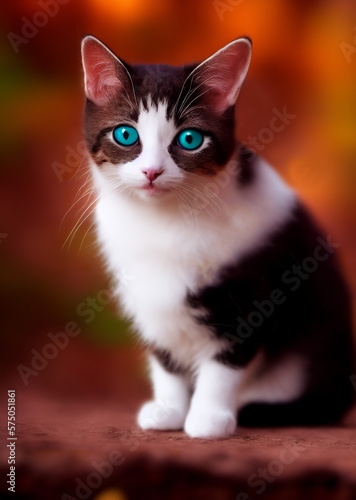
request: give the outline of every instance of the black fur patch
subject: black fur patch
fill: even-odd
[[[310,363],[307,392],[317,392],[320,396],[334,398],[340,392],[344,401],[350,396],[350,384],[349,377],[352,372],[352,354],[349,297],[348,289],[340,275],[333,248],[321,234],[302,207],[298,206],[291,220],[267,242],[265,248],[246,257],[236,264],[222,270],[218,284],[204,288],[196,295],[189,294],[187,300],[191,307],[209,310],[209,316],[200,319],[202,323],[207,324],[218,338],[226,339],[227,348],[218,354],[216,360],[233,367],[245,367],[260,349],[264,351],[267,361],[273,363],[285,354],[293,353]]]
[[[108,133],[113,131],[113,127],[106,127],[106,128],[100,131],[96,139],[96,140],[91,149],[92,154],[96,154],[100,149],[102,145],[102,141],[103,139]]]
[[[170,353],[166,350],[164,350],[156,348],[151,348],[150,352],[151,352],[152,356],[153,354],[161,364],[169,373],[176,374],[184,374],[186,371],[186,369],[180,365],[175,361],[173,359]]]
[[[109,104],[100,107],[87,99],[85,114],[85,133],[88,148],[94,160],[98,166],[105,162],[109,162],[116,165],[126,163],[135,159],[142,152],[142,147],[139,143],[129,148],[115,143],[108,136],[113,133],[114,128],[119,125],[136,121],[139,115],[137,106],[129,101],[125,97],[118,95],[116,100]]]
[[[256,153],[249,150],[241,143],[238,147],[238,163],[239,167],[238,178],[238,182],[240,186],[247,186],[252,184],[255,177],[255,164],[257,157]]]

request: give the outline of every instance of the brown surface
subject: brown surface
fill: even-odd
[[[10,494],[8,498],[53,499],[94,498],[101,500],[162,499],[232,499],[237,500],[260,499],[333,499],[356,500],[356,407],[340,427],[328,428],[238,429],[234,437],[228,440],[213,442],[189,439],[181,432],[141,432],[135,422],[135,414],[142,401],[147,397],[148,387],[143,382],[142,375],[136,377],[135,386],[132,373],[137,371],[137,356],[135,365],[130,348],[115,353],[97,354],[95,366],[100,358],[102,369],[98,371],[95,380],[90,367],[84,370],[87,392],[80,387],[78,381],[73,380],[70,395],[65,397],[57,390],[51,392],[46,385],[53,386],[51,369],[34,383],[26,388],[19,385],[16,392],[17,430],[16,495]],[[115,356],[119,364],[125,363],[127,376],[120,375],[116,395],[100,394],[100,381],[106,385],[99,373],[107,373],[109,362]],[[119,451],[118,463],[104,471],[108,477],[97,476],[93,462],[107,462],[114,450]],[[87,491],[77,489],[79,480],[97,483]],[[8,473],[6,450],[2,446],[1,455],[2,472]],[[67,349],[66,358],[62,357],[61,366],[68,371],[68,360],[76,353]],[[264,490],[261,478],[256,477],[265,470],[269,471]],[[91,383],[95,387],[93,399],[88,398],[88,387]],[[64,375],[57,379],[57,385],[68,384]],[[4,492],[4,481],[0,489]]]

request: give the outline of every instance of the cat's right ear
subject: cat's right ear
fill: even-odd
[[[93,36],[86,36],[82,41],[82,59],[84,71],[85,92],[88,99],[93,102],[99,105],[106,104],[121,91],[125,91],[129,96],[134,98],[134,90],[130,74],[125,66],[106,46]]]
[[[189,90],[192,82],[199,88],[204,99],[207,99],[210,105],[214,107],[219,112],[223,112],[228,108],[234,105],[237,99],[239,92],[248,70],[251,58],[252,44],[251,40],[247,37],[242,37],[228,44],[196,67],[187,79],[185,84]],[[195,99],[195,94],[189,94]]]

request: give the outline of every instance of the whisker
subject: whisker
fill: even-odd
[[[192,206],[191,202],[188,196],[187,196],[181,192],[177,191],[177,195],[183,202],[184,206],[188,207],[190,218],[192,221],[194,216],[195,225],[198,225],[198,221],[197,217],[196,212]]]
[[[89,232],[95,224],[95,222],[92,222],[85,233],[82,239],[81,243],[79,247],[78,254],[79,254],[83,246],[85,240]]]
[[[180,186],[181,190],[183,190],[190,198],[192,206],[194,210],[197,210],[197,207],[196,209],[197,206],[200,212],[203,208],[209,215],[212,215],[207,208],[206,204],[211,207],[215,212],[216,210],[215,208],[211,206],[210,201],[209,199],[202,199],[202,203],[199,204],[194,206],[194,205],[191,198],[192,198],[192,193],[191,193],[189,188],[182,186]],[[195,203],[196,202],[198,201],[197,198],[194,198]],[[205,201],[206,203],[203,202]]]
[[[64,221],[71,210],[73,210],[76,205],[83,200],[87,198],[91,199],[90,198],[91,195],[94,194],[94,190],[91,186],[91,188],[88,188],[76,201],[74,198],[74,202],[66,212],[63,217],[61,222],[59,228],[61,228],[64,222]],[[80,208],[78,212],[77,210],[77,215],[80,211]],[[77,192],[76,197],[78,194]]]
[[[90,158],[89,157],[88,152],[87,154],[83,156],[79,164],[77,169],[72,178],[72,179],[76,179],[79,173],[81,173],[82,170],[84,170],[84,172],[79,178],[81,178],[84,174],[85,173],[87,173],[87,169],[88,165],[83,165],[84,160],[85,161],[89,161]]]
[[[203,82],[197,86],[196,85],[192,91],[192,86],[194,79],[196,76],[197,75],[199,75],[200,69],[198,69],[198,71],[196,73],[191,79],[191,75],[188,76],[189,79],[190,77],[190,83],[189,88],[187,91],[186,95],[181,104],[178,111],[178,116],[180,112],[186,101],[189,98],[190,94],[191,96]],[[176,105],[177,106],[182,93],[184,88],[184,86],[187,80],[186,80],[183,85],[180,93],[177,100]],[[197,69],[196,67],[193,71],[194,73]]]
[[[203,85],[207,83],[209,80],[213,79],[213,77],[209,77],[211,78],[206,79],[197,85],[191,90],[189,90],[182,103],[178,111],[178,117],[182,117],[183,113],[187,111],[187,110],[191,105],[194,101],[203,95],[207,92],[211,90],[212,89],[208,88],[204,91],[199,93],[196,97],[189,102],[190,97],[192,97],[195,92]]]
[[[218,194],[211,190],[209,187],[205,186],[204,185],[204,190],[206,190],[210,193],[221,202],[222,205],[224,205],[226,204],[225,201],[220,198]],[[188,175],[194,177],[196,177],[200,182],[200,176],[197,174],[193,172],[187,172]]]
[[[94,207],[89,213],[89,215],[85,215],[93,206],[97,201],[100,197],[98,195],[95,200],[91,202],[87,208],[84,211],[77,222],[76,223],[63,244],[61,249],[63,250],[63,249],[69,241],[68,249],[73,241],[75,235],[85,220],[93,213],[94,209]]]
[[[224,204],[225,206],[225,203],[214,193],[210,190],[209,189],[209,193],[204,192],[199,189],[195,186],[191,184],[186,181],[185,180],[182,184],[190,189],[191,189],[197,194],[200,199],[208,201],[210,205],[210,202],[214,203],[214,204],[217,209],[221,209]],[[218,200],[214,199],[214,195]],[[221,203],[220,205],[218,202],[219,200]]]

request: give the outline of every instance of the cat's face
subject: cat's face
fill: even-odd
[[[88,148],[99,175],[115,189],[146,199],[160,199],[169,195],[187,196],[192,188],[196,189],[225,165],[233,153],[235,145],[234,132],[234,107],[238,93],[247,71],[250,59],[251,43],[245,38],[234,41],[199,65],[177,67],[162,65],[128,65],[119,59],[95,38],[88,36],[83,41],[82,50],[85,75],[85,86],[87,99],[85,113],[85,131]]]

